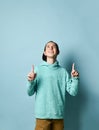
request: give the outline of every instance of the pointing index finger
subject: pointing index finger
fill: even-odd
[[[73,62],[72,67],[72,71],[76,70],[74,68],[75,64]]]
[[[34,65],[32,65],[32,70],[31,70],[34,74]]]

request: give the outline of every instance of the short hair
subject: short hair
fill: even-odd
[[[57,43],[53,41],[50,41],[46,43],[44,49],[45,52],[46,48],[46,47],[48,43],[54,43],[56,47],[57,51],[57,55],[60,53],[58,44]],[[42,59],[45,61],[47,61],[47,58],[44,54],[43,52]]]

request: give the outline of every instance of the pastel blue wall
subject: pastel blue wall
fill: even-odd
[[[79,92],[76,97],[72,97],[67,94],[65,117],[65,130],[97,130],[99,127],[99,57],[98,59],[99,51],[99,5],[99,1],[97,0],[59,0],[4,0],[0,0],[0,130],[33,130],[35,123],[34,112],[34,108],[35,102],[34,97],[28,97],[27,92],[26,82],[27,74],[31,69],[31,64],[38,65],[41,61],[41,57],[44,45],[47,41],[51,40],[55,41],[59,43],[60,51],[61,52],[58,59],[63,67],[66,67],[70,73],[72,63],[75,62],[75,67],[80,73],[80,79]]]

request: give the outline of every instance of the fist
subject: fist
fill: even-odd
[[[75,70],[74,66],[74,62],[72,65],[72,67],[71,76],[74,77],[78,77],[79,75],[79,73]]]
[[[29,73],[27,77],[28,77],[28,81],[31,81],[35,79],[36,75],[36,73],[34,73],[34,65],[32,65],[32,69],[30,73]]]

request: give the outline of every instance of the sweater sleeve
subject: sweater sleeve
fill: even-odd
[[[36,77],[35,79],[31,81],[27,81],[27,88],[28,86],[27,92],[29,96],[31,96],[36,92],[37,86],[37,76]],[[37,75],[37,67],[36,66],[34,71],[36,74]]]
[[[31,96],[35,93],[37,84],[36,81],[36,79],[32,81],[28,81],[27,84],[28,87],[27,92],[29,96]]]
[[[67,73],[66,76],[67,74],[66,79],[66,89],[69,94],[73,96],[76,96],[78,91],[78,86],[79,78],[77,77],[73,77],[69,78],[69,75],[67,71]]]

